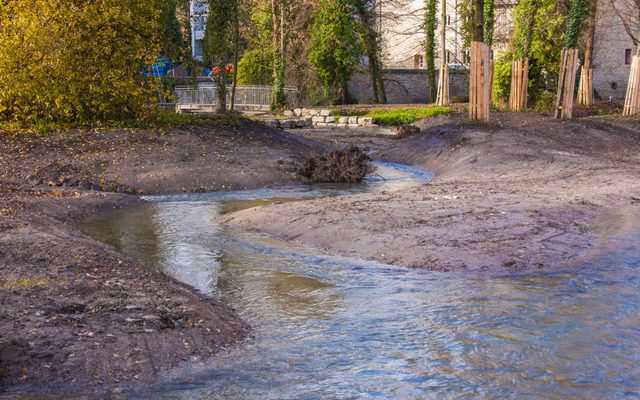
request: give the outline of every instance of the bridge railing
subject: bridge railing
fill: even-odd
[[[238,86],[236,89],[235,106],[239,109],[256,110],[267,110],[270,108],[272,96],[272,88],[269,86]],[[176,87],[174,90],[174,100],[177,106],[200,107],[209,107],[217,105],[218,100],[215,86],[197,87]],[[298,106],[300,102],[300,97],[298,89],[289,88],[285,88],[286,102],[294,106]],[[227,104],[230,105],[231,93],[230,86],[227,90]]]

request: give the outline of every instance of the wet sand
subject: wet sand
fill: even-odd
[[[496,114],[490,125],[467,124],[459,117],[426,125],[420,134],[391,143],[374,154],[375,159],[411,164],[434,171],[438,174],[435,180],[400,193],[368,194],[266,206],[242,211],[226,217],[226,224],[235,229],[248,230],[345,256],[433,270],[467,269],[471,271],[562,267],[591,247],[601,244],[604,237],[624,228],[619,219],[611,221],[604,231],[602,213],[620,209],[640,210],[640,122],[636,120],[584,119],[572,122],[559,122],[538,114],[506,114]]]
[[[223,348],[234,345],[250,334],[249,326],[231,309],[162,274],[156,266],[144,264],[120,253],[112,247],[83,235],[77,226],[94,214],[116,208],[135,206],[141,202],[137,196],[117,193],[175,193],[292,184],[297,182],[296,166],[314,147],[310,141],[245,120],[240,126],[190,126],[169,130],[130,130],[74,131],[41,135],[0,132],[0,320],[0,393],[35,391],[41,393],[116,393],[124,387],[152,382],[162,370],[196,358],[206,358]]]

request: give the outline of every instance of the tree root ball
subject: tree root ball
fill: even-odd
[[[301,175],[315,183],[355,183],[362,182],[368,172],[373,171],[373,167],[367,154],[356,146],[352,146],[345,150],[334,149],[320,156],[307,157],[304,161],[299,171]]]

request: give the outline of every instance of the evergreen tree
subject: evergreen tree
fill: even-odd
[[[359,40],[356,22],[354,16],[356,11],[351,0],[319,0],[314,15],[314,20],[311,26],[310,55],[310,61],[327,91],[333,93],[342,104],[349,103],[348,82],[359,62],[361,54],[361,46]]]
[[[234,17],[237,10],[237,0],[209,0],[209,15],[206,26],[204,41],[204,61],[206,65],[211,67],[213,76],[216,83],[218,99],[217,113],[226,113],[227,110],[226,105],[227,82],[232,72],[232,65],[235,47],[234,36]]]

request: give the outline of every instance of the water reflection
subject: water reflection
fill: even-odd
[[[136,209],[103,216],[87,229],[137,258],[159,262],[172,275],[233,306],[254,326],[254,338],[216,357],[170,373],[161,383],[143,392],[128,393],[131,398],[191,399],[370,398],[568,398],[640,398],[640,284],[638,238],[630,240],[627,248],[592,261],[571,273],[536,273],[520,275],[472,277],[454,273],[434,273],[404,269],[381,264],[335,258],[246,234],[230,235],[215,224],[217,214],[267,201],[288,201],[300,197],[339,194],[353,190],[388,190],[391,181],[400,186],[419,183],[423,177],[387,164],[397,178],[358,187],[241,192],[216,198],[213,194],[173,199],[166,197]]]

